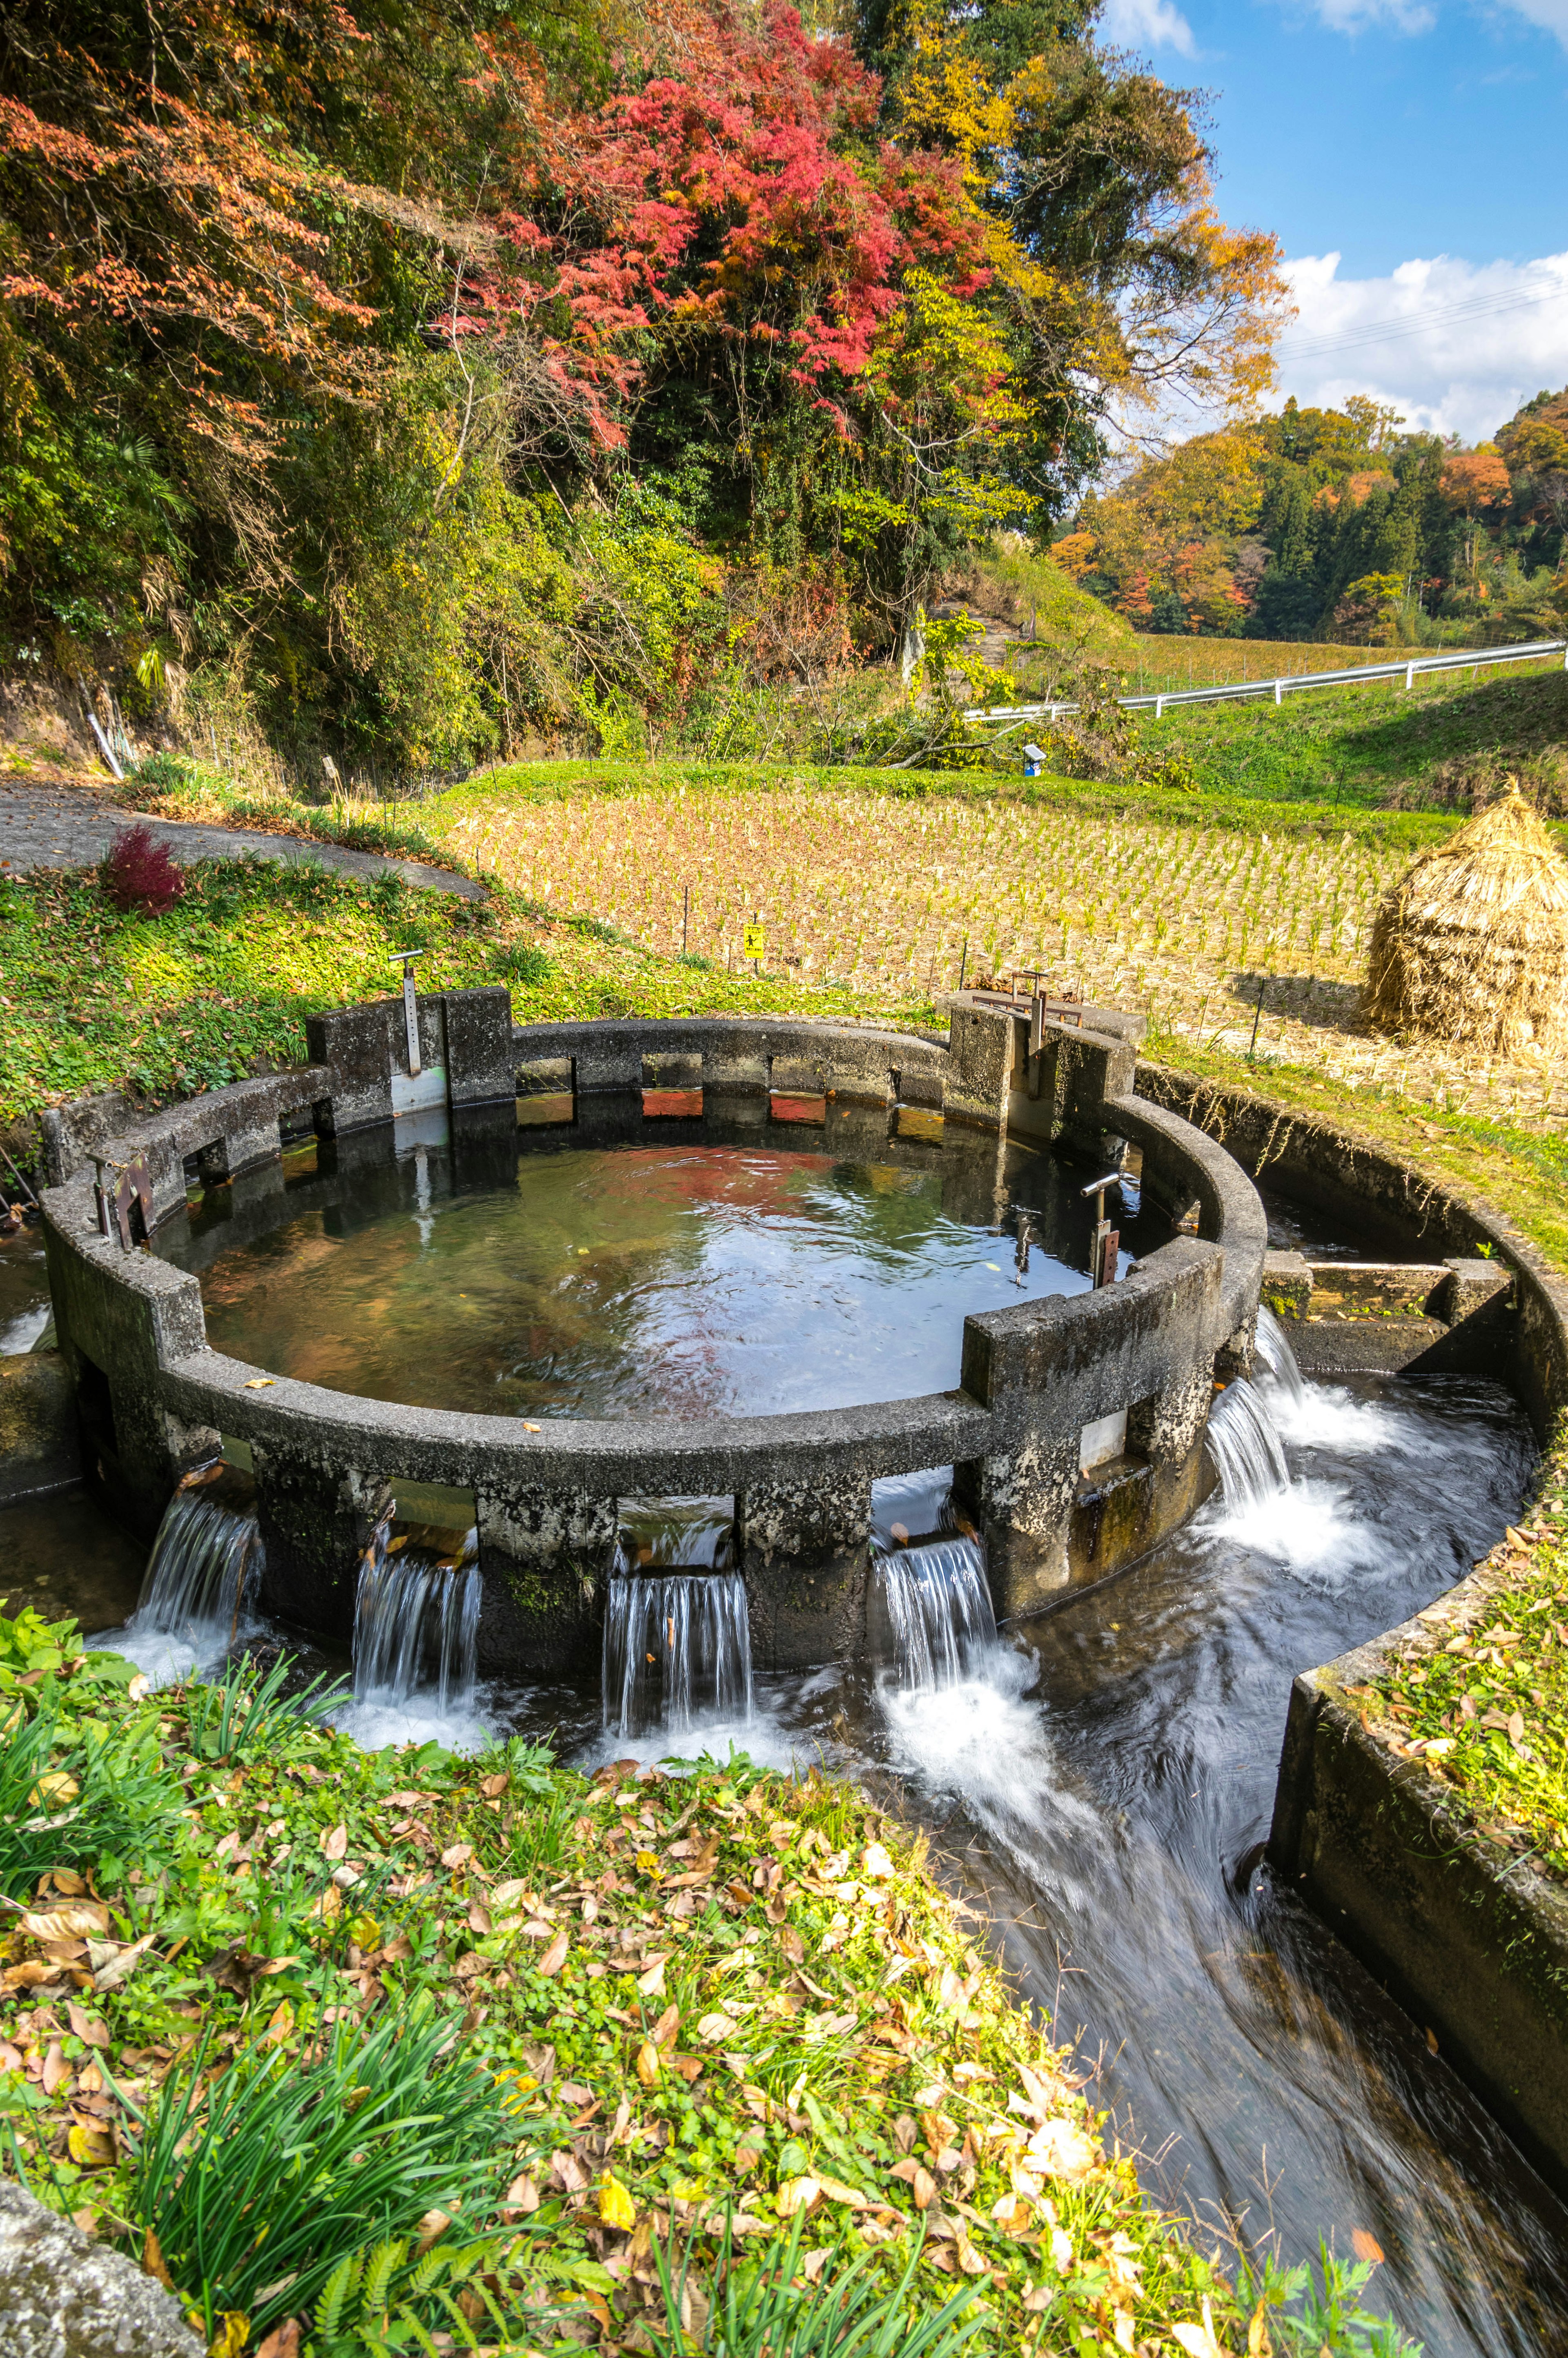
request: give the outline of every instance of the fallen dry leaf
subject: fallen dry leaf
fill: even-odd
[[[71,1900],[62,1907],[42,1911],[28,1911],[20,1918],[18,1930],[38,1942],[63,1942],[107,1933],[110,1920],[108,1909],[103,1903],[86,1900]]]
[[[157,1935],[151,1931],[134,1943],[119,1950],[118,1953],[93,1973],[93,1990],[100,1993],[121,1986],[131,1977],[142,1955],[153,1943]]]
[[[568,1945],[568,1929],[563,1925],[537,1962],[536,1971],[544,1977],[552,1977],[559,1972],[566,1960]]]
[[[113,2166],[116,2158],[115,2137],[112,2129],[73,2121],[67,2133],[67,2147],[70,2159],[81,2168],[108,2168]]]
[[[1203,2304],[1202,2322],[1178,2323],[1170,2328],[1173,2337],[1191,2358],[1227,2358],[1227,2354],[1215,2335],[1210,2303],[1206,2298]]]
[[[319,1847],[325,1856],[333,1863],[345,1857],[348,1844],[347,1824],[341,1823],[320,1836]]]

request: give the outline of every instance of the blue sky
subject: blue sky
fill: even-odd
[[[1282,378],[1304,398],[1335,399],[1357,389],[1396,401],[1415,422],[1478,439],[1539,386],[1568,384],[1568,0],[1107,0],[1101,35],[1143,53],[1165,79],[1210,91],[1220,208],[1227,220],[1274,229],[1292,262],[1300,315],[1282,348]]]

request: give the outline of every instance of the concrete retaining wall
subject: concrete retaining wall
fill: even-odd
[[[89,1480],[140,1531],[151,1532],[180,1473],[227,1438],[249,1451],[267,1559],[265,1603],[294,1622],[347,1635],[361,1552],[397,1484],[436,1484],[474,1496],[484,1589],[480,1655],[486,1669],[546,1670],[589,1650],[619,1498],[630,1495],[733,1494],[761,1661],[804,1664],[855,1650],[860,1641],[873,1479],[948,1464],[986,1531],[1000,1612],[1032,1611],[1072,1580],[1119,1569],[1189,1512],[1203,1482],[1203,1435],[1217,1357],[1244,1343],[1258,1297],[1265,1228],[1257,1195],[1224,1152],[1167,1112],[1132,1098],[1130,1044],[1077,1024],[1048,1026],[1032,1055],[1027,1021],[1012,1008],[961,995],[946,1040],[772,1017],[513,1026],[504,990],[422,994],[417,1004],[422,1073],[411,1076],[401,1000],[321,1013],[308,1022],[311,1066],[211,1093],[140,1122],[112,1100],[64,1115],[54,1127],[44,1227],[60,1345],[77,1395]],[[458,1149],[476,1165],[514,1168],[518,1087],[540,1072],[556,1087],[569,1074],[579,1137],[589,1140],[628,1093],[677,1076],[731,1105],[751,1098],[763,1121],[773,1089],[825,1097],[829,1148],[885,1152],[891,1106],[913,1101],[999,1141],[996,1171],[979,1170],[976,1218],[998,1217],[1001,1143],[1015,1114],[1032,1140],[1141,1143],[1147,1189],[1200,1209],[1200,1236],[1177,1238],[1113,1288],[968,1319],[960,1388],[952,1392],[807,1415],[614,1421],[475,1417],[342,1395],[224,1358],[207,1347],[198,1277],[103,1232],[93,1169],[112,1184],[123,1165],[145,1183],[157,1221],[183,1206],[190,1175],[232,1188],[222,1245],[269,1227],[276,1216],[284,1132],[313,1128],[336,1164],[384,1161],[394,1108],[444,1096]],[[1127,1412],[1123,1509],[1108,1518],[1104,1469],[1086,1499],[1078,1468],[1085,1426]]]

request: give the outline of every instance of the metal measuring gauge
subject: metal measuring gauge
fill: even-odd
[[[416,988],[413,968],[414,961],[425,953],[421,950],[408,949],[389,954],[391,962],[403,964],[402,989],[407,1054],[407,1069],[411,1077],[418,1076],[422,1070]]]
[[[1116,1281],[1119,1244],[1119,1231],[1112,1229],[1105,1213],[1105,1191],[1111,1186],[1120,1187],[1121,1176],[1120,1171],[1114,1171],[1080,1188],[1081,1197],[1096,1197],[1096,1223],[1091,1244],[1091,1273],[1093,1284],[1097,1290]]]

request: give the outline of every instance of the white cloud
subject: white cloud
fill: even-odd
[[[1503,0],[1503,4],[1523,16],[1531,24],[1553,35],[1568,48],[1568,0]]]
[[[1314,14],[1329,29],[1353,34],[1382,26],[1409,35],[1428,32],[1436,22],[1437,10],[1423,0],[1309,0]],[[1498,5],[1520,16],[1536,27],[1554,36],[1568,48],[1568,0],[1498,0]],[[1159,5],[1159,0],[1145,0],[1145,5]]]
[[[1144,50],[1169,48],[1188,58],[1195,54],[1195,43],[1191,27],[1173,0],[1107,0],[1097,29],[1103,31],[1112,44]],[[1551,5],[1553,0],[1536,0],[1536,5]]]
[[[1315,0],[1315,14],[1330,29],[1353,34],[1379,26],[1387,26],[1399,32],[1414,35],[1430,30],[1435,22],[1435,11],[1421,0]],[[1542,5],[1552,5],[1552,0],[1542,0]]]
[[[1281,341],[1278,357],[1280,398],[1292,393],[1305,406],[1338,406],[1350,394],[1363,394],[1398,408],[1412,428],[1456,434],[1470,441],[1487,438],[1536,391],[1568,384],[1568,252],[1525,263],[1477,265],[1446,256],[1401,263],[1389,276],[1348,280],[1338,277],[1339,254],[1293,259],[1285,269],[1299,312]]]

